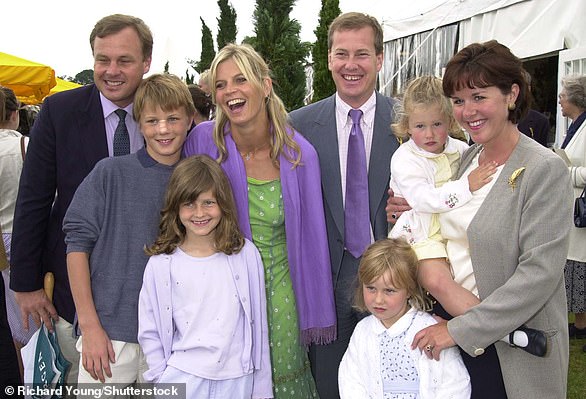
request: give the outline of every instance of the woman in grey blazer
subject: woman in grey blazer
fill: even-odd
[[[529,107],[529,95],[527,85],[522,75],[522,63],[508,48],[494,41],[469,45],[454,56],[447,65],[443,81],[444,93],[452,99],[455,118],[476,143],[464,154],[458,177],[465,176],[480,164],[495,160],[500,165],[491,182],[473,194],[473,199],[463,207],[440,215],[440,221],[451,264],[461,283],[479,296],[481,303],[462,315],[422,330],[415,337],[413,344],[437,360],[442,349],[456,345],[461,348],[471,376],[473,398],[545,399],[566,397],[568,357],[568,331],[564,279],[564,267],[572,218],[571,211],[572,195],[568,170],[559,157],[520,133],[515,125]],[[545,357],[539,358],[497,340],[522,324],[544,331],[548,337],[548,351]]]

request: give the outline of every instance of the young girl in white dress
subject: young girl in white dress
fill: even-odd
[[[416,348],[411,348],[414,335],[423,328],[436,323],[435,319],[425,311],[431,306],[417,280],[418,257],[404,238],[380,240],[371,245],[362,256],[358,272],[358,284],[354,300],[355,308],[372,313],[357,324],[339,368],[339,386],[341,399],[373,398],[396,399],[420,399],[437,398],[468,399],[471,393],[469,376],[456,347],[441,351],[439,361],[430,359]]]
[[[145,251],[151,256],[145,270],[139,302],[139,342],[145,354],[149,369],[144,375],[146,380],[161,383],[185,383],[187,398],[252,398],[273,398],[271,375],[263,266],[258,251],[254,245],[243,237],[238,227],[236,210],[229,182],[217,162],[204,154],[183,159],[172,173],[161,215],[160,232],[156,242]]]
[[[462,130],[455,120],[450,100],[443,94],[442,79],[432,76],[422,76],[411,81],[404,92],[402,107],[398,113],[398,121],[392,126],[395,134],[400,140],[406,140],[394,154],[391,161],[391,172],[390,187],[396,196],[404,197],[412,208],[399,217],[389,234],[390,238],[402,237],[412,245],[419,259],[418,281],[442,306],[452,316],[460,315],[479,302],[477,295],[458,283],[448,262],[445,244],[441,235],[438,214],[461,207],[473,198],[475,192],[490,182],[498,166],[494,161],[478,167],[465,178],[458,180],[451,180],[452,175],[459,169],[461,155],[468,147]],[[537,356],[544,356],[547,342],[544,333],[522,326],[501,340],[513,345],[518,346]]]

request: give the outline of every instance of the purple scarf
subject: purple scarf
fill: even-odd
[[[296,132],[291,131],[292,137],[299,146],[302,154],[302,164],[294,168],[282,153],[279,158],[281,186],[282,185],[289,266],[298,312],[301,342],[305,345],[331,343],[336,337],[336,318],[330,260],[327,241],[318,156],[311,144]],[[248,185],[245,167],[227,125],[225,131],[225,144],[228,155],[221,165],[231,184],[237,208],[239,225],[245,237],[252,241],[248,205]],[[220,154],[213,140],[214,121],[198,124],[190,133],[184,147],[184,156],[207,154],[216,160]]]

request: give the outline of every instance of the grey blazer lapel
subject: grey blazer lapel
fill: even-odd
[[[369,164],[369,176],[368,174],[370,216],[372,225],[374,228],[377,209],[381,201],[388,189],[388,185],[390,176],[390,163],[391,155],[398,147],[398,142],[394,136],[390,127],[392,116],[391,104],[389,99],[377,93],[377,99],[373,130],[373,136]]]
[[[523,166],[525,162],[525,152],[522,145],[517,145],[506,162],[496,181],[491,189],[471,222],[471,226],[476,225],[480,226],[497,223],[500,217],[507,219],[507,211],[509,206],[506,202],[507,197],[512,202],[518,201],[511,199],[517,195],[510,195],[513,189],[509,183],[509,178],[515,170]],[[470,151],[466,155],[458,173],[461,176],[477,154],[481,151],[482,146],[476,146]],[[516,186],[518,187],[523,176],[522,175],[517,178]]]
[[[313,136],[312,144],[318,153],[320,158],[323,194],[326,204],[329,209],[334,220],[337,228],[343,236],[344,228],[344,214],[341,184],[341,175],[339,157],[335,107],[335,96],[331,96],[315,116],[315,120],[316,128],[319,132]]]

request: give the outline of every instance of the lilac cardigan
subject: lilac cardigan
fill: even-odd
[[[229,266],[246,322],[250,328],[245,328],[244,338],[252,347],[252,353],[243,353],[241,359],[242,369],[246,370],[251,360],[254,366],[253,381],[253,398],[273,398],[272,380],[266,311],[266,301],[264,289],[264,277],[263,268],[259,252],[248,239],[241,251],[227,257]],[[172,351],[174,322],[172,316],[173,308],[171,286],[171,271],[174,255],[161,254],[155,256],[151,256],[145,269],[142,288],[139,297],[139,325],[138,340],[145,354],[149,368],[144,374],[146,381],[157,382],[165,370]]]
[[[304,345],[329,343],[336,339],[336,319],[330,261],[325,223],[318,156],[315,150],[308,141],[296,132],[292,131],[292,137],[301,149],[302,164],[294,168],[282,153],[279,158],[281,181],[285,214],[285,225],[290,272],[296,299],[301,341]],[[230,181],[236,204],[240,228],[247,239],[252,240],[248,205],[248,186],[245,166],[240,156],[234,156],[238,151],[227,124],[225,131],[225,144],[228,155],[221,165]],[[207,154],[216,160],[219,156],[219,152],[213,138],[214,121],[199,123],[190,133],[184,147],[184,156]]]

